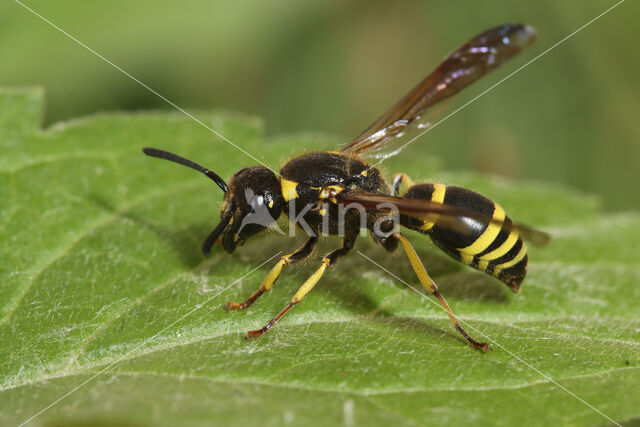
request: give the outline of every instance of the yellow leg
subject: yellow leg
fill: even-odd
[[[322,260],[321,265],[305,282],[298,290],[289,303],[296,304],[303,300],[304,298],[318,282],[330,265],[330,260],[326,258]]]
[[[414,185],[414,182],[406,174],[402,173],[398,173],[393,176],[392,191],[392,195],[396,196],[399,195],[399,191],[401,185],[405,187],[405,189]]]
[[[251,338],[260,336],[266,332],[295,305],[304,299],[304,298],[318,282],[330,265],[330,259],[325,257],[322,261],[321,266],[306,280],[293,297],[288,305],[283,308],[280,312],[263,327],[260,329],[247,332],[245,338]]]
[[[272,289],[276,281],[279,277],[283,268],[290,263],[299,261],[305,259],[312,253],[317,241],[317,237],[312,237],[307,241],[303,247],[290,254],[282,256],[276,265],[269,272],[261,284],[258,290],[253,293],[248,299],[241,303],[229,302],[225,305],[226,310],[235,309],[243,310],[255,302],[256,299],[264,293]]]
[[[483,351],[491,350],[491,347],[486,343],[477,342],[466,333],[457,320],[448,304],[442,295],[438,292],[436,284],[427,273],[426,269],[412,246],[405,236],[399,233],[395,233],[393,236],[398,240],[399,240],[415,272],[426,291],[430,294],[436,297],[447,313],[456,330],[461,333],[468,342],[474,347]]]

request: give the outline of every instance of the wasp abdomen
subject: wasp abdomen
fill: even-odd
[[[437,184],[418,184],[410,187],[403,197],[427,200],[469,210],[490,216],[504,224],[488,224],[469,218],[465,218],[471,233],[463,234],[431,222],[401,215],[401,225],[428,235],[437,246],[454,259],[493,276],[507,284],[513,291],[518,292],[526,274],[528,263],[528,257],[526,247],[516,229],[509,228],[512,222],[501,207],[489,199],[477,193],[460,187]]]

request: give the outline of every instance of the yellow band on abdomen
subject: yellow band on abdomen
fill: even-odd
[[[511,267],[519,263],[526,255],[527,251],[524,242],[522,242],[522,246],[520,250],[516,256],[511,260],[502,264],[497,265],[494,269],[492,275],[497,276],[501,271]]]
[[[497,237],[502,228],[502,223],[499,224],[491,222],[487,226],[481,235],[470,245],[464,248],[459,249],[460,253],[473,256],[480,253],[488,248]],[[504,210],[499,205],[495,204],[493,215],[493,219],[499,221],[504,221],[506,215]]]
[[[442,184],[433,184],[434,189],[430,201],[442,204],[444,200],[446,192],[446,186]],[[435,222],[425,221],[419,228],[426,231],[431,229],[435,224]]]
[[[497,259],[503,256],[509,252],[517,242],[519,237],[518,233],[514,230],[512,230],[507,238],[499,247],[492,251],[486,254],[481,256],[479,261],[478,268],[483,271],[487,268],[489,262],[493,260]]]

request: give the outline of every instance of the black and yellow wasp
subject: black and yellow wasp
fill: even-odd
[[[204,241],[203,252],[208,255],[213,244],[219,241],[227,252],[231,253],[251,236],[265,230],[271,224],[244,222],[258,208],[266,209],[272,222],[283,214],[300,216],[308,225],[308,239],[302,247],[282,257],[267,275],[256,292],[242,303],[228,302],[226,309],[245,309],[262,294],[271,289],[285,266],[307,259],[312,254],[323,226],[330,234],[343,236],[343,246],[325,255],[317,271],[303,283],[287,305],[261,329],[248,332],[246,337],[257,337],[269,330],[286,312],[302,301],[320,279],[326,270],[351,251],[361,230],[366,228],[376,243],[392,253],[400,243],[425,290],[439,300],[456,328],[472,346],[485,351],[491,348],[488,344],[475,341],[461,327],[410,243],[397,226],[398,216],[400,225],[429,236],[436,245],[454,259],[493,276],[507,284],[514,292],[518,292],[527,271],[528,257],[524,239],[543,244],[550,238],[547,234],[522,226],[516,226],[500,206],[479,194],[463,188],[434,183],[413,184],[405,174],[396,174],[390,186],[376,167],[365,162],[365,157],[383,159],[400,151],[412,135],[424,131],[433,125],[433,106],[457,93],[519,52],[535,40],[535,31],[529,26],[509,24],[491,29],[479,35],[452,53],[430,74],[360,135],[338,151],[312,152],[295,157],[282,166],[279,174],[264,166],[244,167],[234,174],[228,184],[214,172],[177,155],[153,148],[142,150],[148,155],[165,159],[190,167],[207,175],[224,191],[224,201],[220,213],[221,221]],[[360,205],[365,213],[364,218],[355,210],[343,210],[342,224],[339,220],[340,209],[353,204]]]

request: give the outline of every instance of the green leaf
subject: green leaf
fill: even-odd
[[[200,243],[217,221],[221,193],[217,187],[194,171],[145,157],[139,148],[149,145],[174,151],[212,168],[224,177],[256,162],[182,114],[153,113],[97,115],[39,130],[43,96],[38,90],[0,90],[0,228],[2,235],[0,270],[0,425],[21,423],[47,407],[33,422],[37,424],[228,425],[232,423],[274,425],[496,424],[600,425],[609,422],[586,403],[619,422],[640,418],[640,318],[640,215],[632,212],[600,216],[595,200],[550,184],[516,183],[493,177],[443,171],[427,156],[398,157],[384,164],[384,172],[406,171],[415,179],[463,185],[494,198],[516,219],[548,229],[556,238],[548,248],[530,250],[531,268],[521,294],[513,295],[502,283],[447,259],[420,235],[409,235],[452,307],[476,338],[487,337],[495,343],[493,352],[481,355],[460,339],[441,309],[355,252],[327,274],[313,292],[264,337],[247,343],[243,332],[261,326],[278,311],[316,266],[318,260],[285,270],[276,287],[245,312],[226,313],[222,307],[227,300],[241,300],[254,291],[273,263],[265,261],[300,244],[302,236],[294,240],[277,234],[253,239],[231,256],[216,248],[209,259],[200,255]],[[272,167],[297,152],[339,146],[342,139],[309,134],[264,138],[261,121],[240,115],[198,113],[198,118]],[[357,249],[415,287],[417,282],[401,253],[389,255],[366,239],[359,239]],[[339,242],[333,238],[322,244],[321,254]]]

